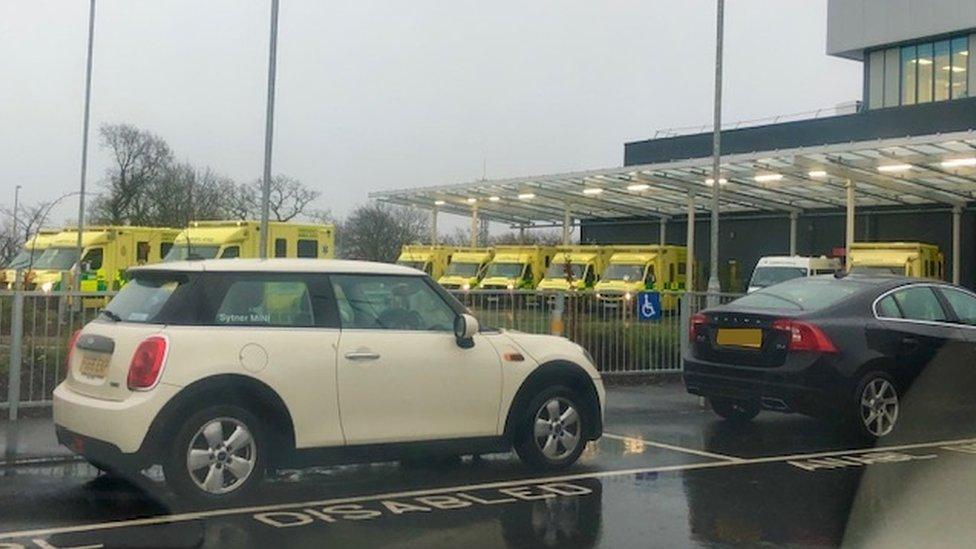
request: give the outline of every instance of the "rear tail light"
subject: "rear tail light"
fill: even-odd
[[[691,341],[695,341],[701,330],[707,322],[707,317],[701,313],[697,313],[691,317],[691,320],[689,330],[689,337]]]
[[[130,390],[147,390],[153,388],[158,381],[164,363],[167,350],[167,341],[164,337],[154,336],[142,341],[137,348],[131,361],[127,378],[127,385]]]
[[[789,351],[802,352],[837,353],[838,351],[828,336],[816,325],[801,321],[789,319],[780,319],[773,322],[772,328],[786,332],[789,336],[787,347]]]
[[[70,373],[71,363],[76,344],[78,340],[82,330],[80,329],[74,332],[69,341],[68,347],[65,360],[65,368],[64,372],[66,377]]]

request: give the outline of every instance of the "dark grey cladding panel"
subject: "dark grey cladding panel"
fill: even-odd
[[[976,97],[965,99],[920,105],[873,110],[854,114],[753,127],[722,132],[722,154],[739,154],[880,139],[929,135],[976,129]],[[647,164],[706,157],[712,154],[712,133],[690,135],[625,143],[625,165]]]

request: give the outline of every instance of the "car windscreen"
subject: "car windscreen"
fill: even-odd
[[[170,302],[176,292],[187,284],[189,280],[187,275],[178,273],[154,273],[138,273],[129,281],[111,301],[102,313],[103,317],[117,321],[140,323],[161,323],[160,314],[166,304]]]
[[[23,249],[12,259],[7,264],[4,268],[9,269],[18,269],[25,268],[30,264],[32,259],[36,263],[43,251],[39,251],[32,253],[31,249]]]
[[[493,263],[487,268],[486,277],[516,278],[522,273],[523,267],[522,263]]]
[[[641,280],[643,277],[643,265],[637,264],[610,264],[607,268],[602,277],[603,280],[613,280],[632,281]]]
[[[547,270],[545,274],[546,278],[567,278],[567,269],[573,279],[577,279],[582,278],[585,267],[585,265],[579,264],[552,263]]]
[[[74,247],[53,247],[46,249],[42,255],[35,260],[34,268],[40,270],[70,270],[78,260],[78,250]]]
[[[850,270],[852,273],[868,275],[897,275],[902,276],[905,274],[905,270],[903,266],[861,266],[855,265]]]
[[[447,275],[468,277],[472,277],[476,275],[480,264],[472,263],[451,262],[448,266],[446,270]]]
[[[426,262],[420,261],[413,261],[401,260],[396,262],[399,265],[423,271],[425,268]]]
[[[750,287],[766,287],[793,279],[806,276],[807,270],[801,267],[775,266],[762,266],[756,268],[750,282]]]
[[[795,279],[762,289],[740,298],[731,303],[737,306],[759,309],[781,309],[801,311],[815,311],[828,307],[868,287],[864,283],[848,279],[837,279],[833,277],[804,277]]]
[[[205,246],[181,244],[174,244],[163,260],[164,262],[168,262],[186,260],[191,260],[212,259],[216,257],[220,247],[218,246]]]

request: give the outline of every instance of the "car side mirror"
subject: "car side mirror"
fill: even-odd
[[[456,341],[459,347],[464,348],[472,348],[474,344],[473,336],[478,332],[479,326],[477,319],[471,315],[463,313],[456,317],[454,325],[454,330]]]

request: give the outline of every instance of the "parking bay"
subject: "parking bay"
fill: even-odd
[[[754,423],[736,428],[718,420],[677,384],[610,388],[605,438],[590,447],[578,465],[560,474],[536,475],[508,456],[426,465],[379,464],[286,472],[267,484],[254,499],[232,508],[192,508],[181,505],[148,478],[137,487],[102,476],[83,464],[17,468],[0,482],[0,547],[183,546],[510,546],[637,547],[759,542],[837,545],[845,541],[884,543],[923,535],[949,542],[971,534],[976,498],[972,473],[976,468],[976,433],[942,433],[883,443],[881,448],[860,448],[822,423],[797,416],[761,414]]]

